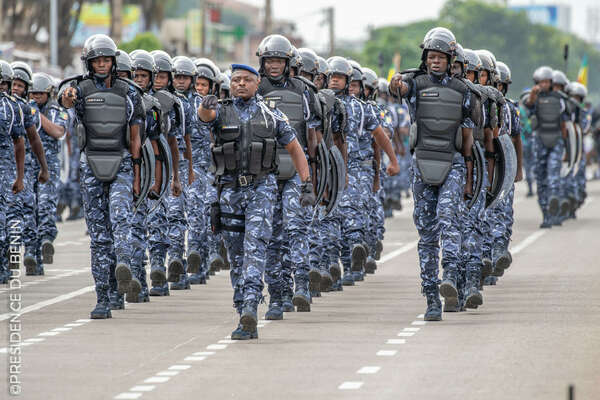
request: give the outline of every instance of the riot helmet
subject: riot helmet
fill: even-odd
[[[317,74],[315,75],[314,82],[317,87],[326,88],[327,86],[327,77],[329,66],[327,61],[323,57],[317,56]]]
[[[20,61],[15,61],[10,65],[14,73],[13,81],[15,79],[21,80],[25,85],[25,91],[22,97],[26,98],[27,95],[32,84],[32,80],[33,74],[32,70],[29,65],[24,62]]]
[[[362,79],[364,88],[368,88],[370,92],[368,96],[364,96],[369,100],[374,100],[377,98],[378,90],[378,78],[376,73],[372,70],[368,68],[362,68],[363,75]]]
[[[10,64],[4,60],[0,60],[0,70],[1,82],[7,82],[8,84],[8,91],[9,95],[12,88],[12,82],[14,78],[14,72]]]
[[[266,75],[264,64],[265,58],[279,58],[284,59],[286,64],[282,75],[275,77],[267,76],[268,79],[273,82],[278,82],[289,76],[289,70],[293,53],[293,47],[288,39],[281,35],[274,34],[266,37],[262,40],[258,47],[256,54],[259,58],[260,67],[259,72],[262,77]]]
[[[552,81],[553,77],[553,71],[550,67],[546,66],[541,66],[536,69],[533,74],[533,79],[536,84],[544,80],[548,80]]]
[[[497,85],[499,84],[503,84],[502,92],[505,96],[508,89],[508,85],[512,83],[511,76],[511,71],[509,67],[503,62],[499,61],[497,61],[497,67],[499,72],[497,81]]]
[[[173,69],[171,57],[165,52],[161,50],[155,50],[149,53],[153,58],[157,74],[161,72],[165,72],[169,75],[169,80],[166,89],[172,89],[173,78],[172,69]]]
[[[588,93],[587,89],[582,83],[578,82],[571,82],[570,87],[570,93],[568,93],[572,96],[578,96],[582,99],[580,100],[582,101],[587,97]]]
[[[342,57],[335,56],[328,59],[328,63],[329,67],[327,74],[328,81],[330,81],[332,75],[337,74],[342,75],[346,77],[346,84],[343,90],[344,93],[347,93],[350,82],[352,78],[353,72],[353,68],[349,61]]]
[[[191,59],[185,56],[177,56],[173,58],[173,65],[172,69],[173,77],[180,75],[187,76],[191,77],[191,84],[187,91],[195,84],[195,79],[197,74],[196,70],[196,66],[194,64]]]
[[[492,85],[495,80],[496,70],[495,57],[493,60],[491,53],[486,50],[476,50],[475,53],[480,57],[481,63],[480,71],[488,71],[488,80],[485,85]]]
[[[156,69],[153,57],[146,51],[141,49],[133,51],[130,55],[132,65],[132,69],[134,72],[134,78],[135,76],[135,71],[141,70],[146,71],[150,74],[150,81],[147,87],[142,89],[148,89],[151,87],[155,77]]]
[[[47,74],[42,72],[43,73],[37,73],[33,74],[31,90],[32,93],[47,93],[51,95],[55,87],[55,83],[52,77]]]
[[[118,49],[116,53],[116,63],[117,65],[116,69],[117,73],[122,72],[126,73],[128,79],[132,79],[132,64],[131,59],[128,53],[123,50]]]
[[[562,71],[558,70],[554,70],[552,76],[552,78],[553,84],[558,85],[562,85],[565,90],[566,86],[570,83],[566,76]]]
[[[449,29],[438,27],[430,31],[425,37],[422,46],[423,50],[421,58],[422,62],[421,68],[426,70],[426,65],[427,53],[430,51],[434,51],[442,53],[446,55],[448,60],[448,64],[446,73],[449,73],[453,61],[456,54],[456,40],[454,35]],[[435,73],[431,71],[434,75],[440,75],[440,73]]]
[[[217,95],[219,92],[220,86],[220,82],[218,78],[220,76],[221,72],[217,65],[211,60],[207,58],[199,58],[193,61],[197,70],[198,76],[210,80],[211,84],[211,93]],[[212,80],[210,77],[212,71]]]
[[[297,50],[302,60],[302,63],[300,68],[300,72],[303,72],[309,75],[311,80],[315,77],[318,72],[318,61],[316,53],[312,49],[306,48],[301,48]]]
[[[83,46],[81,58],[83,69],[89,76],[95,76],[101,79],[107,78],[109,74],[98,74],[94,72],[91,66],[91,60],[100,57],[111,57],[113,62],[110,74],[112,75],[116,74],[116,59],[117,47],[114,41],[106,35],[102,34],[96,34],[89,37],[85,42]]]
[[[226,98],[230,97],[230,78],[224,73],[220,73],[218,78],[220,89],[220,93],[219,93],[222,98]]]

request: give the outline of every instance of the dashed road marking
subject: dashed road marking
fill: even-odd
[[[114,397],[115,400],[124,400],[137,399],[142,396],[142,393],[136,393],[124,392],[126,393],[122,393]]]
[[[378,356],[387,356],[389,357],[394,356],[397,354],[397,350],[380,350],[375,354]]]
[[[406,340],[404,339],[388,339],[386,342],[386,344],[394,345],[405,344],[406,342]]]
[[[167,368],[170,370],[186,370],[192,367],[190,366],[192,365],[174,365]]]
[[[382,368],[378,366],[366,366],[364,367],[363,367],[357,371],[357,374],[374,374],[378,372]]]
[[[337,388],[340,390],[355,390],[360,388],[363,384],[363,382],[349,381],[348,382],[344,382]]]
[[[412,322],[411,325],[426,325],[427,321],[424,321],[416,320]]]
[[[144,383],[164,383],[170,380],[170,377],[158,376],[154,376],[150,378],[147,378],[145,381],[144,379]]]
[[[414,332],[401,332],[397,334],[397,336],[402,337],[410,337],[414,335],[416,333]]]
[[[211,344],[206,347],[207,350],[222,350],[227,348],[227,345],[223,344]]]
[[[152,385],[138,385],[133,387],[128,391],[133,392],[148,392],[154,390],[156,386]]]

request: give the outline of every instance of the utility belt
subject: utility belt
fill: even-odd
[[[220,206],[220,199],[223,188],[242,188],[250,186],[260,182],[269,173],[263,173],[256,175],[238,175],[233,181],[227,182],[221,182],[219,177],[216,178],[215,184],[217,191],[216,201],[210,204],[210,213],[211,231],[215,234],[225,231],[244,233],[245,231],[245,226],[236,226],[223,224],[221,220],[223,218],[227,218],[245,221],[245,215],[239,215],[228,213],[222,213]]]

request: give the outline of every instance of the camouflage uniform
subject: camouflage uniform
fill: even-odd
[[[465,206],[463,195],[466,176],[466,169],[463,156],[457,152],[453,157],[452,166],[444,182],[439,186],[430,185],[424,182],[415,161],[417,157],[413,156],[411,167],[414,205],[413,219],[420,237],[418,245],[423,293],[427,294],[437,290],[440,281],[438,277],[439,271],[439,251],[441,246],[442,254],[442,266],[444,270],[444,277],[457,279],[462,237],[459,224],[456,223],[464,212]],[[471,107],[471,93],[467,90],[463,98],[463,120],[460,126],[464,128],[474,128],[474,122],[470,119]],[[417,101],[416,85],[413,80],[408,80],[409,90],[406,96],[411,110],[411,115],[416,115]],[[443,86],[447,86],[452,79],[446,75],[440,80],[431,75],[430,78]]]
[[[11,187],[16,176],[16,166],[13,141],[25,136],[25,131],[23,125],[22,112],[15,98],[9,96],[4,93],[0,93],[0,122],[1,126],[0,135],[3,135],[0,139],[0,254],[1,258],[0,265],[0,283],[6,283],[10,277],[9,262],[9,254],[10,230],[13,226],[17,226],[22,230],[23,224],[18,217],[10,218],[8,211],[12,207],[11,200],[16,197],[12,195]]]
[[[123,157],[119,169],[113,181],[109,183],[103,183],[94,175],[88,163],[85,151],[80,154],[80,182],[86,222],[90,238],[92,273],[94,278],[98,303],[109,304],[109,292],[116,293],[117,285],[115,275],[115,268],[118,263],[131,264],[131,230],[133,202],[133,174],[132,157],[127,149],[123,149]],[[127,95],[128,100],[126,114],[129,125],[142,125],[144,116],[138,111],[143,109],[139,95],[134,88],[130,86]],[[78,120],[82,122],[84,113],[84,106],[81,89],[77,87],[77,101],[75,107]],[[95,86],[100,89],[105,89],[104,81],[94,80]]]
[[[273,173],[268,173],[247,186],[227,185],[227,183],[235,182],[237,176],[229,175],[222,175],[220,182],[225,184],[220,195],[219,202],[221,210],[221,221],[224,226],[223,234],[231,265],[230,277],[234,291],[233,300],[234,306],[240,314],[245,303],[255,309],[262,299],[263,277],[267,260],[267,248],[271,239],[273,214],[278,192],[276,178]],[[259,95],[245,101],[239,98],[233,98],[233,105],[241,121],[247,121],[257,113],[261,112],[259,102],[263,102]],[[294,130],[289,126],[284,115],[276,109],[270,110],[278,117],[276,128],[277,139],[280,145],[285,146],[294,140],[295,136]],[[219,125],[219,107],[217,111],[217,118],[212,122],[205,124],[211,127]],[[229,231],[227,227],[235,229]]]

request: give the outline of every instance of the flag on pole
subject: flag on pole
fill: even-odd
[[[579,70],[577,78],[577,82],[581,83],[585,86],[587,87],[588,79],[588,68],[589,70],[588,63],[588,59],[587,55],[584,55],[583,57],[581,66]]]
[[[391,80],[391,79],[396,72],[395,66],[394,68],[393,66],[388,70],[387,81],[390,82]]]

